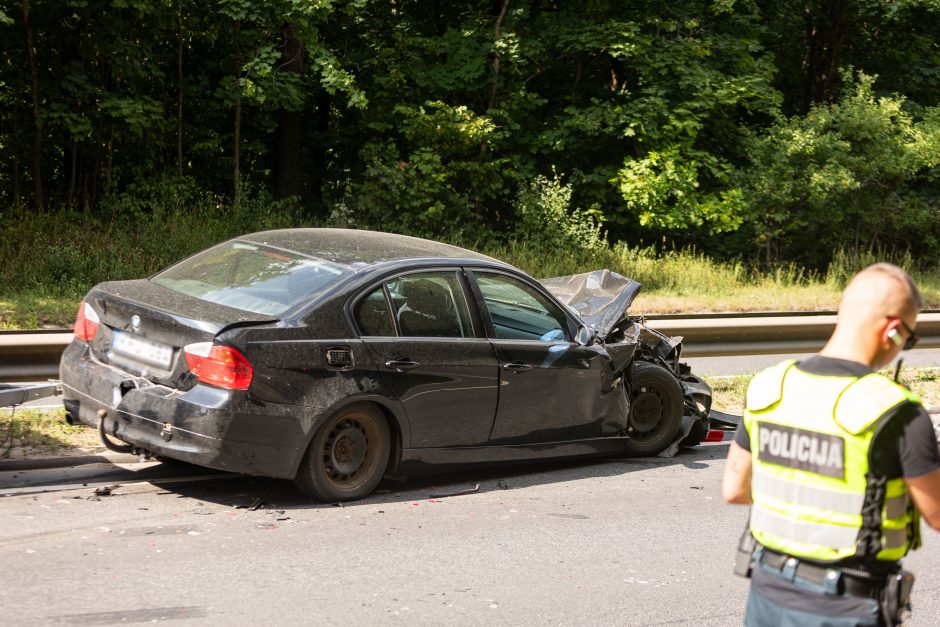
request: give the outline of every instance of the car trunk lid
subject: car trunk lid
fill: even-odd
[[[95,286],[84,299],[94,308],[100,319],[100,327],[91,345],[92,352],[97,359],[139,377],[143,377],[155,383],[186,389],[195,385],[195,378],[190,374],[182,348],[190,344],[200,342],[212,342],[219,333],[231,327],[266,324],[278,320],[268,315],[254,313],[203,300],[173,291],[148,280],[136,280],[105,283]]]

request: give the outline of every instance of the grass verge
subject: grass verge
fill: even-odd
[[[73,426],[65,423],[65,411],[60,409],[50,411],[19,408],[14,410],[8,409],[0,409],[0,459],[21,459],[25,458],[66,455],[81,455],[99,452],[104,450],[94,429],[84,426]]]
[[[94,215],[75,212],[32,213],[11,210],[0,226],[0,330],[71,327],[79,300],[91,286],[104,281],[145,277],[185,257],[221,241],[247,232],[295,226],[324,226],[314,220],[296,219],[285,209],[257,202],[231,207],[197,195],[188,200],[158,199],[153,206],[124,208],[119,212]],[[876,261],[892,261],[911,270],[930,308],[940,307],[940,270],[921,270],[910,254],[837,254],[825,272],[807,271],[792,264],[759,269],[737,261],[718,262],[695,250],[659,252],[651,248],[632,248],[621,243],[592,242],[591,247],[558,247],[517,237],[510,241],[481,244],[456,239],[449,241],[516,265],[538,278],[569,275],[607,267],[644,285],[632,311],[637,314],[773,311],[814,311],[835,309],[846,281],[859,269]]]
[[[720,312],[783,311],[827,311],[834,310],[838,302],[839,293],[824,286],[796,286],[784,289],[749,287],[727,290],[718,298],[711,289],[703,288],[700,293],[679,294],[664,288],[641,291],[630,311],[637,315]],[[73,325],[76,311],[84,292],[77,292],[73,294],[46,296],[31,291],[0,298],[0,330],[69,329]]]
[[[46,296],[28,291],[9,296],[0,298],[0,330],[43,329],[68,328],[72,326],[81,296],[80,294],[63,296]]]

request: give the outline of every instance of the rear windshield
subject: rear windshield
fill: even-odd
[[[163,287],[210,302],[264,315],[277,315],[313,297],[351,274],[351,268],[293,252],[257,244],[237,241],[220,244],[182,262],[156,275],[152,280]]]

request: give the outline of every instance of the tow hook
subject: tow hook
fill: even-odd
[[[131,453],[134,447],[128,444],[120,445],[116,443],[107,435],[105,427],[105,420],[108,413],[106,409],[99,409],[97,412],[98,420],[97,422],[99,437],[105,447],[112,451],[120,453]],[[115,421],[115,434],[116,436],[116,430],[117,424]]]
[[[165,422],[162,429],[161,434],[162,438],[169,443],[173,436],[172,426],[169,422]]]

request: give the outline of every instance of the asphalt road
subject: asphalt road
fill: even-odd
[[[115,488],[111,496],[90,500],[94,487],[11,496],[0,499],[0,563],[4,564],[0,600],[9,624],[109,624],[173,620],[183,624],[351,624],[688,625],[735,625],[741,622],[746,585],[730,573],[734,543],[746,511],[721,505],[716,486],[726,446],[719,443],[671,460],[615,461],[544,466],[522,473],[483,473],[384,486],[376,497],[343,507],[311,504],[285,482],[242,478],[190,483],[142,483]],[[443,496],[477,486],[479,491],[459,496]]]
[[[0,473],[0,502],[0,599],[4,624],[29,625],[59,624],[102,625],[173,621],[178,624],[373,625],[740,625],[746,596],[746,582],[731,573],[734,546],[746,519],[746,509],[723,504],[718,489],[727,443],[708,444],[670,459],[616,460],[542,465],[512,472],[500,470],[383,484],[372,498],[342,507],[310,503],[287,482],[231,476],[197,480],[200,470],[177,463],[161,465],[175,480],[155,478],[161,464]],[[925,547],[907,561],[917,574],[914,626],[936,625],[940,615],[940,536],[927,531]],[[94,488],[100,485],[118,485],[109,496],[94,497]]]
[[[748,510],[723,504],[718,488],[727,448],[726,442],[685,450],[673,459],[608,460],[485,471],[384,484],[372,498],[342,507],[311,503],[288,482],[226,475],[178,463],[98,464],[72,468],[0,472],[0,601],[5,625],[107,625],[173,621],[178,624],[375,625],[741,625],[748,584],[730,572],[735,546]],[[925,528],[925,546],[905,561],[916,574],[914,627],[940,624],[940,535]],[[712,365],[693,363],[694,372],[728,374]],[[109,496],[94,496],[95,489],[115,485]],[[746,370],[762,366],[749,356]],[[719,368],[735,362],[730,358],[718,360]]]

